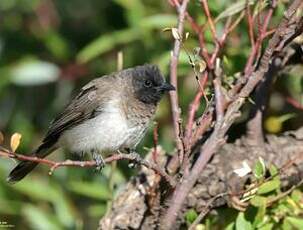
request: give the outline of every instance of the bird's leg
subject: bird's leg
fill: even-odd
[[[96,150],[92,150],[92,155],[93,159],[96,163],[96,171],[99,172],[105,167],[105,163],[103,158],[101,154],[97,151]]]

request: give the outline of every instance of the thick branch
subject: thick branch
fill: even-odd
[[[284,190],[296,185],[303,179],[303,128],[293,132],[289,132],[279,137],[272,135],[267,136],[268,143],[265,143],[265,152],[251,152],[251,148],[247,144],[248,139],[246,137],[238,140],[233,144],[227,144],[214,156],[205,169],[199,176],[198,180],[194,187],[190,190],[182,210],[183,213],[192,208],[198,212],[204,212],[208,210],[228,204],[232,205],[233,200],[231,195],[241,197],[245,189],[246,182],[251,181],[252,174],[240,178],[233,170],[243,167],[242,163],[246,162],[252,169],[259,156],[263,158],[267,165],[273,164],[279,168],[283,168],[281,172],[282,188]],[[157,175],[151,170],[143,169],[139,174],[128,183],[113,202],[113,206],[109,213],[100,220],[100,229],[144,229],[147,225],[148,229],[159,229],[159,224],[162,216],[160,212],[163,207],[161,201],[165,196],[165,187],[160,185]],[[174,225],[174,229],[178,229],[180,225],[185,223],[184,216],[179,216],[178,224]],[[160,154],[161,162],[165,156]]]
[[[210,137],[202,147],[200,155],[188,177],[184,178],[181,184],[176,189],[173,195],[167,212],[163,219],[163,223],[162,225],[164,229],[171,229],[175,222],[185,200],[189,192],[196,182],[199,176],[214,153],[219,150],[219,149],[224,142],[224,137],[227,131],[239,115],[239,111],[245,100],[253,90],[257,84],[261,81],[268,69],[272,55],[283,42],[282,48],[283,48],[285,40],[297,33],[297,27],[293,28],[289,30],[288,23],[293,20],[297,11],[302,5],[302,0],[295,0],[286,12],[284,17],[265,51],[264,55],[262,57],[260,67],[250,76],[248,81],[234,101],[229,106],[224,117],[223,122],[217,122],[214,130]]]

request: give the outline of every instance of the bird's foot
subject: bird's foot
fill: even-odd
[[[95,170],[96,172],[100,172],[105,166],[105,162],[103,158],[99,153],[95,152],[93,152],[92,155],[93,158],[96,163],[96,167]]]

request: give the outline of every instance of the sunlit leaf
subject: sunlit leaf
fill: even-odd
[[[62,227],[56,217],[46,212],[42,209],[30,204],[26,204],[28,205],[23,206],[22,210],[23,214],[27,220],[27,221],[31,223],[31,226],[33,226],[33,229],[53,230],[58,230],[62,229]]]
[[[234,229],[239,230],[251,230],[252,228],[252,224],[247,220],[246,220],[243,212],[239,212],[239,213],[236,220],[236,228]]]
[[[280,180],[274,179],[275,180],[268,181],[262,184],[258,189],[257,193],[260,194],[265,194],[273,191],[279,188],[280,186]]]
[[[250,202],[253,206],[257,207],[257,213],[255,217],[254,218],[253,226],[257,226],[258,224],[262,223],[263,220],[266,212],[266,207],[267,199],[264,197],[258,196],[254,196],[250,201]]]
[[[295,201],[296,202],[300,202],[303,197],[303,195],[301,191],[297,189],[295,189],[291,194],[291,199]]]
[[[30,199],[37,200],[51,201],[57,198],[57,190],[51,186],[49,186],[46,182],[39,180],[31,180],[27,179],[20,182],[13,186],[12,188],[28,196]]]
[[[262,207],[260,206],[266,205],[266,201],[267,201],[266,197],[258,196],[254,196],[250,201],[251,204],[256,207]]]
[[[176,15],[164,14],[157,14],[147,17],[146,17],[140,22],[140,26],[145,29],[154,29],[156,28],[161,29],[165,27],[168,27],[176,24],[177,17]]]
[[[56,81],[59,78],[60,72],[59,68],[55,65],[51,63],[43,61],[33,60],[31,61],[26,61],[22,62],[15,67],[12,71],[12,79],[11,77],[12,82],[18,85],[26,86],[31,85],[37,85],[44,84]]]
[[[185,40],[187,40],[189,36],[189,32],[186,32],[185,35]]]
[[[201,60],[198,62],[199,66],[199,72],[201,73],[206,69],[206,65],[205,61]]]
[[[77,60],[82,63],[88,62],[89,61],[104,53],[109,51],[118,45],[126,44],[140,38],[140,31],[136,29],[124,29],[126,30],[122,30],[107,34],[101,36],[90,43],[79,52],[77,56]]]
[[[266,172],[266,168],[264,160],[260,157],[259,158],[255,165],[253,170],[254,176],[258,179],[260,179],[264,177]]]
[[[290,217],[286,217],[286,218],[285,220],[291,224],[291,225],[297,229],[303,229],[303,219],[301,218]]]
[[[127,9],[127,14],[126,14],[129,24],[134,27],[141,21],[143,20],[145,14],[146,8],[142,1],[140,0],[126,0],[128,1],[122,0],[115,0],[115,2],[119,4],[126,9]]]
[[[20,142],[22,135],[18,133],[14,133],[11,137],[10,144],[11,149],[14,153],[16,150],[20,144]]]
[[[232,16],[244,10],[247,5],[253,5],[255,1],[253,0],[241,0],[243,1],[239,1],[232,4],[226,9],[222,12],[220,13],[216,19],[217,20],[223,19],[224,18]]]
[[[278,173],[279,172],[277,167],[275,165],[271,164],[269,167],[269,171],[271,176],[276,176]]]

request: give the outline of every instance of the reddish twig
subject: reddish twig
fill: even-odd
[[[252,50],[249,57],[245,67],[244,74],[245,72],[245,77],[248,77],[253,71],[253,64],[256,59],[259,55],[263,41],[267,35],[267,29],[274,10],[277,4],[276,0],[271,1],[271,6],[262,22],[262,26],[258,27],[259,33],[258,31],[258,36],[255,43],[253,35],[253,18],[249,17],[248,19],[250,39],[253,39],[251,42],[252,42]],[[259,13],[258,15],[258,21],[259,19]]]
[[[210,13],[207,0],[201,0],[201,3],[203,7],[205,15],[206,15],[208,21],[209,27],[210,25],[210,30],[214,40],[216,41],[218,40],[217,37],[216,31],[213,19],[212,18],[211,13]]]
[[[179,157],[179,161],[181,162],[183,161],[184,153],[183,142],[181,138],[180,121],[180,116],[181,112],[179,107],[178,96],[177,73],[177,68],[180,50],[182,40],[180,39],[175,39],[173,52],[171,57],[170,68],[170,83],[175,86],[176,90],[174,91],[170,91],[170,97],[171,105],[173,120],[176,143]],[[184,0],[180,6],[176,8],[178,8],[179,17],[178,20],[178,32],[181,37],[182,38],[184,26],[184,20],[187,7],[189,0]]]
[[[246,4],[246,8],[245,12],[246,12],[248,28],[250,41],[251,42],[251,46],[253,47],[255,46],[254,31],[254,22],[253,18],[251,14],[251,10],[247,0]]]
[[[49,175],[50,174],[51,175],[54,171],[56,169],[60,167],[70,166],[71,167],[92,167],[96,166],[96,162],[94,161],[77,161],[67,160],[60,162],[58,162],[46,159],[33,156],[28,156],[20,154],[14,153],[8,150],[1,147],[0,154],[1,157],[16,159],[22,161],[28,161],[35,162],[47,165],[51,166],[50,167]],[[161,168],[158,165],[138,157],[137,155],[129,154],[117,153],[119,154],[114,154],[104,159],[104,162],[107,163],[124,159],[135,161],[140,164],[144,166],[153,170],[160,175],[173,187],[175,186],[175,183],[173,179]]]
[[[287,96],[286,101],[294,107],[300,110],[303,110],[303,100],[302,98],[301,102],[299,102],[293,98],[289,97],[288,98]]]
[[[172,229],[187,195],[194,185],[201,174],[201,173],[214,153],[218,150],[225,141],[224,137],[226,133],[235,120],[239,115],[239,111],[245,100],[253,90],[257,84],[261,81],[265,74],[268,70],[271,58],[274,52],[277,51],[277,47],[281,46],[281,43],[285,44],[285,40],[289,40],[289,38],[293,38],[298,35],[298,28],[301,33],[301,28],[296,27],[302,24],[300,23],[295,27],[285,33],[289,22],[296,18],[295,14],[302,4],[302,0],[294,0],[286,12],[273,37],[270,41],[261,59],[258,70],[253,73],[246,84],[241,90],[234,101],[229,105],[221,122],[216,122],[214,130],[209,138],[201,148],[201,153],[187,177],[183,178],[182,182],[176,188],[171,200],[169,208],[163,218],[163,229]],[[303,20],[302,16],[299,16],[301,21]]]

